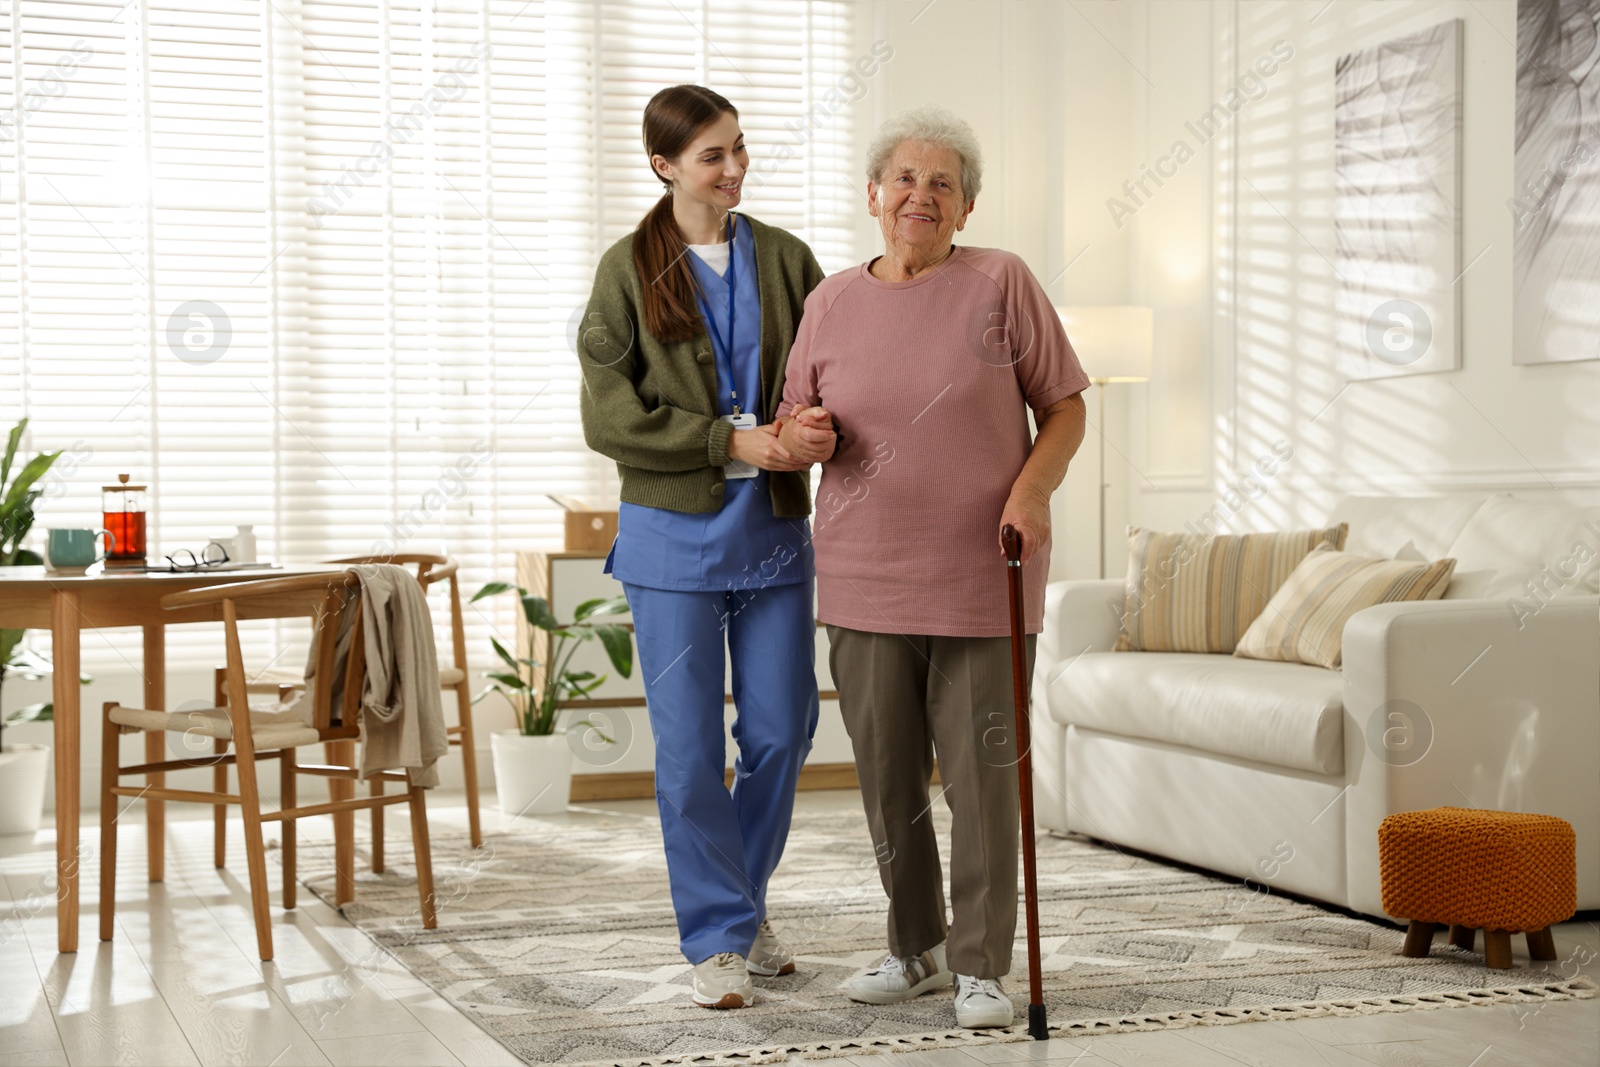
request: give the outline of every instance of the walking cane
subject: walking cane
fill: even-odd
[[[1028,1032],[1033,1039],[1041,1041],[1049,1038],[1045,1006],[1042,997],[1041,955],[1039,932],[1031,764],[1031,742],[1028,713],[1028,695],[1021,558],[1022,540],[1017,530],[1008,524],[1001,529],[1002,541],[1007,560],[1017,745],[1024,876],[1026,927],[1028,946],[1029,982]]]

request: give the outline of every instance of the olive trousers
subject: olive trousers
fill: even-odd
[[[830,664],[844,722],[851,738],[863,803],[889,904],[888,946],[895,956],[913,956],[946,941],[947,964],[954,973],[993,979],[1010,972],[1017,915],[1019,831],[1017,751],[1010,639],[867,632],[829,625]],[[952,815],[950,871],[951,915],[947,924],[942,868],[931,812],[929,786],[936,756],[942,795]],[[1026,637],[1028,677],[1033,670],[1035,637]]]

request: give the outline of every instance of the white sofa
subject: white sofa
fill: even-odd
[[[1355,614],[1344,630],[1342,670],[1206,654],[1113,652],[1123,600],[1123,580],[1055,582],[1049,587],[1033,685],[1035,811],[1041,829],[1079,834],[1186,862],[1242,880],[1250,892],[1284,890],[1381,917],[1377,830],[1387,814],[1446,805],[1544,813],[1563,817],[1577,830],[1578,909],[1600,908],[1600,508],[1519,501],[1506,494],[1422,498],[1349,497],[1326,523],[1350,522],[1346,552],[1392,557],[1411,541],[1423,558],[1457,557],[1457,578],[1441,601],[1381,605]]]

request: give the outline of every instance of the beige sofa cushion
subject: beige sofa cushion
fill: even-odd
[[[1349,528],[1339,525],[1326,529],[1214,536],[1131,528],[1122,630],[1116,648],[1121,651],[1232,653],[1241,636],[1304,557],[1324,541],[1342,548]]]
[[[1337,669],[1342,660],[1342,638],[1345,625],[1356,612],[1383,603],[1439,599],[1447,588],[1456,563],[1454,558],[1425,563],[1388,559],[1370,559],[1339,552],[1324,544],[1307,555],[1240,640],[1234,656],[1287,661]]]
[[[1084,654],[1066,662],[1047,683],[1046,711],[1057,723],[1078,725],[1110,733],[1165,742],[1226,756],[1321,774],[1343,773],[1343,681],[1340,672],[1299,664],[1253,661],[1212,654],[1099,652]]]

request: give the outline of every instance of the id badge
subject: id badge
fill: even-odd
[[[754,478],[758,472],[758,468],[751,464],[740,461],[731,460],[723,467],[726,479],[745,479]],[[752,412],[747,412],[737,415],[729,415],[719,416],[720,420],[731,424],[735,430],[751,430],[757,427],[756,415]]]

